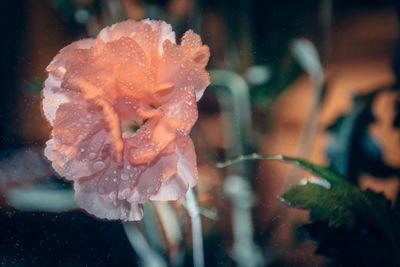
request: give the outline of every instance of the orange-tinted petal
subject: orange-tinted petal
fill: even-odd
[[[209,81],[209,76],[205,69],[209,56],[208,47],[202,44],[199,36],[191,31],[186,32],[180,45],[175,44],[175,34],[166,22],[146,20],[139,22],[128,20],[103,29],[95,40],[89,39],[76,42],[61,50],[48,67],[49,76],[45,83],[42,103],[44,114],[52,127],[52,138],[46,144],[45,155],[52,163],[53,168],[62,176],[74,181],[75,197],[79,206],[95,216],[106,219],[139,220],[143,215],[142,203],[150,199],[157,200],[176,200],[197,183],[196,158],[192,141],[188,135],[197,118],[197,103]]]
[[[177,145],[175,151],[178,157],[177,170],[175,174],[168,179],[163,182],[159,190],[155,194],[150,197],[151,200],[162,201],[176,200],[182,197],[186,192],[190,188],[196,185],[198,176],[197,172],[196,157],[193,144],[189,137],[182,137],[177,140]]]

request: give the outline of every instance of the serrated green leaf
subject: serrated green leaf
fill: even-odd
[[[281,196],[281,200],[288,205],[310,210],[310,219],[313,221],[327,221],[331,227],[345,226],[350,229],[354,227],[356,219],[354,214],[351,211],[351,207],[352,203],[348,200],[347,196],[335,190],[325,188],[315,184],[309,183],[305,185],[292,186],[290,190]]]
[[[388,254],[392,258],[394,262],[400,266],[400,224],[399,219],[391,209],[391,204],[390,200],[386,199],[382,193],[376,193],[370,190],[362,190],[349,182],[341,175],[329,168],[317,165],[305,160],[296,158],[279,155],[266,155],[252,154],[250,155],[242,156],[224,163],[217,164],[218,167],[223,167],[243,160],[260,159],[278,160],[293,163],[319,176],[330,183],[330,189],[314,184],[309,184],[301,186],[294,186],[280,198],[288,205],[310,210],[310,219],[317,222],[327,222],[329,229],[335,229],[339,227],[344,227],[349,233],[349,239],[351,239],[351,232],[356,229],[363,229],[373,237],[374,246],[384,247],[383,251]]]

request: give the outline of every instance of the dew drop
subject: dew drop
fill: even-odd
[[[148,192],[146,193],[151,193],[153,191],[153,187],[152,186],[150,187],[146,190]]]
[[[99,171],[105,168],[105,163],[101,161],[98,161],[93,164],[93,168],[98,171]]]
[[[92,152],[88,154],[88,158],[91,160],[95,159],[97,155],[95,154],[97,153]]]
[[[116,198],[116,192],[114,191],[112,192],[110,192],[109,196],[110,200],[115,200]]]
[[[128,180],[129,179],[129,175],[125,173],[122,173],[121,175],[121,179],[124,180]]]
[[[123,198],[127,198],[129,196],[130,190],[129,188],[124,188],[126,189],[122,190],[121,195]]]

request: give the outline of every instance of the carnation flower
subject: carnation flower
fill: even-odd
[[[75,198],[79,207],[100,218],[134,221],[143,218],[142,203],[148,200],[166,201],[180,199],[197,181],[196,155],[189,133],[198,116],[196,104],[209,84],[209,74],[204,70],[210,56],[208,47],[202,44],[199,36],[190,30],[185,33],[179,45],[175,42],[175,34],[169,25],[162,21],[143,20],[139,22],[129,20],[104,28],[95,39],[86,39],[75,42],[62,49],[47,67],[49,75],[45,83],[42,102],[44,114],[52,127],[52,138],[46,143],[45,154],[58,174],[74,182]]]

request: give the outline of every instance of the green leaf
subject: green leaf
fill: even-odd
[[[346,186],[352,185],[344,179],[342,175],[328,168],[324,167],[314,164],[302,159],[280,155],[260,154],[253,153],[249,155],[242,155],[234,159],[221,163],[217,163],[216,166],[220,168],[224,167],[246,160],[264,159],[271,160],[277,160],[295,164],[319,176],[329,182],[332,188],[335,188],[341,185]]]
[[[345,195],[335,190],[329,190],[319,185],[308,183],[305,185],[299,185],[291,187],[289,191],[284,194],[280,197],[282,201],[290,206],[294,206],[305,209],[310,210],[310,219],[313,221],[327,221],[332,227],[344,226],[348,228],[353,228],[356,220],[355,215],[351,211],[351,207],[352,203],[348,201]]]
[[[328,226],[326,231],[332,231],[339,228],[343,228],[347,233],[350,242],[352,238],[352,233],[362,230],[367,232],[370,237],[373,241],[374,246],[384,247],[384,251],[392,258],[394,263],[400,265],[400,224],[399,219],[391,209],[391,202],[381,193],[376,193],[370,190],[362,190],[356,186],[347,181],[346,178],[329,168],[317,165],[305,160],[296,158],[279,155],[268,155],[250,154],[252,155],[240,156],[235,159],[222,163],[217,164],[218,167],[224,167],[243,160],[262,159],[276,160],[293,163],[319,176],[330,184],[329,188],[316,184],[308,183],[304,185],[293,186],[280,198],[288,205],[305,209],[310,210],[310,220],[317,222],[327,222]],[[353,248],[360,251],[363,248]]]

